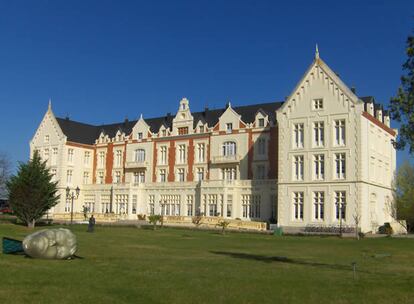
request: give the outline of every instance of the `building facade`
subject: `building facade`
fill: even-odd
[[[285,101],[234,107],[229,103],[222,109],[207,109],[192,113],[188,99],[182,98],[176,113],[148,119],[141,117],[137,120],[108,125],[94,126],[54,116],[50,105],[30,144],[31,152],[38,150],[48,165],[61,190],[61,201],[50,212],[55,216],[71,212],[71,202],[66,200],[65,189],[79,186],[81,190],[79,199],[75,201],[74,211],[80,212],[85,205],[92,213],[115,213],[134,220],[138,214],[161,214],[167,216],[190,216],[199,215],[254,221],[276,222],[287,229],[298,229],[310,225],[336,226],[339,222],[352,227],[357,219],[363,231],[374,231],[385,222],[392,221],[386,206],[392,199],[391,184],[396,165],[396,155],[391,141],[396,137],[396,130],[390,128],[389,115],[375,104],[373,97],[359,97],[320,59],[317,51],[314,60],[292,93]]]

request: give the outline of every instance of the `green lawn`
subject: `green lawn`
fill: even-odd
[[[154,231],[125,227],[98,227],[93,234],[86,233],[86,226],[74,226],[73,230],[78,237],[78,255],[85,259],[57,261],[29,259],[22,256],[0,255],[0,303],[226,303],[414,303],[414,239],[393,239],[389,238],[356,240],[331,237],[298,237],[290,236],[278,237],[267,235],[230,233],[223,235],[209,231],[196,231],[166,228]],[[29,232],[25,227],[8,224],[0,224],[0,235],[22,239]],[[357,262],[357,278],[353,280],[352,261]],[[391,257],[372,257],[382,253],[390,253]]]

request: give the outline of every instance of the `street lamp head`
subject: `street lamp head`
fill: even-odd
[[[66,197],[68,198],[70,195],[70,190],[69,186],[67,186],[66,191]]]
[[[75,191],[76,191],[76,197],[78,198],[80,193],[80,189],[78,186]]]

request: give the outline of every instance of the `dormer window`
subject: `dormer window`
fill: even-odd
[[[178,129],[178,133],[179,135],[183,135],[188,134],[188,127],[181,127],[179,128]]]
[[[265,122],[264,118],[260,118],[258,121],[258,126],[260,127],[264,127]]]
[[[137,135],[137,139],[140,140],[143,138],[143,133],[141,132],[140,131]]]
[[[231,133],[233,129],[233,127],[232,123],[226,123],[226,131],[227,133]]]
[[[167,134],[166,135],[166,130],[164,130],[166,129],[162,130],[162,135],[164,138]]]
[[[204,133],[204,126],[200,125],[202,126],[199,126],[199,133]]]
[[[319,110],[323,109],[323,99],[319,99],[321,98],[317,99],[314,99],[313,102],[313,109],[315,110]]]

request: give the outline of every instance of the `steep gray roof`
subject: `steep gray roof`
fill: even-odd
[[[126,134],[130,134],[137,120],[131,121],[125,120],[124,122],[97,126],[74,121],[66,118],[57,118],[56,118],[63,132],[67,137],[68,141],[92,145],[99,136],[102,131],[111,138],[115,136],[118,130]],[[250,123],[254,122],[256,114],[260,109],[269,116],[269,120],[275,122],[276,119],[275,112],[284,102],[272,102],[243,106],[233,107],[234,111],[241,115],[241,120],[246,123]],[[192,113],[194,120],[194,128],[200,120],[206,123],[210,127],[216,125],[221,115],[225,112],[225,108],[220,109],[206,109],[201,112],[196,112]],[[167,128],[172,126],[174,115],[165,115],[167,116],[145,119],[144,120],[149,125],[151,133],[157,133],[162,125],[163,125]]]

